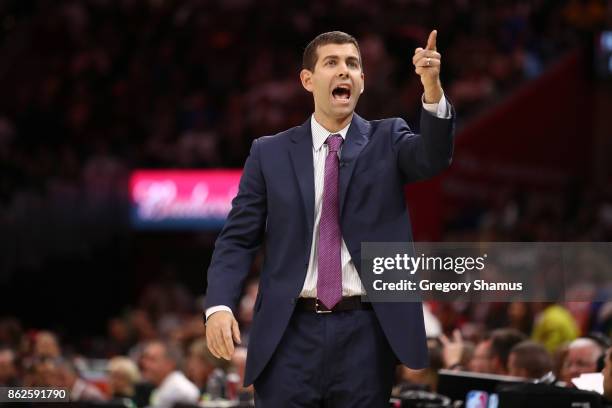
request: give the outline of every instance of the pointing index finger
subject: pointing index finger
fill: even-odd
[[[436,49],[437,30],[433,30],[430,34],[428,39],[426,49],[435,51]]]

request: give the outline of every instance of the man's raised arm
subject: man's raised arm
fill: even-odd
[[[422,98],[423,110],[421,117],[421,127],[420,134],[414,134],[403,119],[397,119],[393,125],[394,144],[398,153],[398,164],[404,174],[406,182],[411,182],[425,179],[435,176],[448,167],[452,158],[454,127],[454,113],[444,94],[440,81],[441,55],[436,49],[437,30],[433,30],[430,34],[425,48],[416,48],[413,58],[414,70],[420,77],[424,89],[424,93]]]

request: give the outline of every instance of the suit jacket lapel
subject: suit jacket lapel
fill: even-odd
[[[299,186],[303,202],[309,234],[307,238],[307,243],[311,240],[314,223],[314,169],[312,149],[311,121],[310,117],[302,126],[298,127],[291,137],[293,143],[290,151],[293,167]],[[369,141],[368,135],[370,126],[368,122],[354,112],[353,118],[341,151],[339,178],[340,217],[341,216],[348,188],[358,156]]]
[[[339,185],[340,207],[340,216],[342,216],[347,191],[358,156],[369,141],[368,135],[370,126],[368,122],[355,113],[354,114],[346,138],[342,148],[340,160]]]
[[[298,182],[303,202],[309,234],[306,241],[310,243],[314,222],[314,169],[312,147],[312,138],[310,121],[310,117],[302,126],[298,127],[291,137],[293,143],[290,150],[290,155],[292,160],[294,172]]]

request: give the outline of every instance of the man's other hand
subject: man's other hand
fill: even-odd
[[[237,344],[241,344],[239,325],[231,312],[225,311],[218,311],[209,316],[206,322],[206,337],[208,348],[215,357],[230,360],[234,352],[234,340]]]

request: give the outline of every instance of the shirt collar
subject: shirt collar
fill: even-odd
[[[313,114],[311,117],[311,130],[313,143],[313,147],[315,151],[319,151],[322,147],[326,140],[332,133],[323,127],[322,125],[317,122]],[[342,129],[337,132],[335,132],[332,134],[339,134],[345,140],[349,128],[352,121],[351,121]]]

